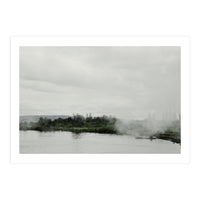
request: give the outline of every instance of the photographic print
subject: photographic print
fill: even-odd
[[[181,147],[181,121],[180,98],[180,76],[181,64],[180,62],[181,50],[180,46],[19,46],[20,89],[20,119],[19,123],[20,135],[20,145],[19,149],[21,154],[85,154],[102,154],[106,153],[113,154],[164,154],[166,153],[179,154]]]
[[[11,37],[11,163],[111,163],[184,163],[189,161],[189,148],[190,134],[189,121],[190,113],[189,102],[190,92],[189,43],[189,37],[167,37],[97,36],[43,37]]]

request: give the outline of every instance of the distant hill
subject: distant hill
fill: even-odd
[[[20,116],[20,123],[23,122],[29,122],[27,123],[32,122],[36,122],[38,121],[40,117],[50,119],[52,120],[60,118],[64,119],[70,116],[66,115],[27,115],[25,116]]]

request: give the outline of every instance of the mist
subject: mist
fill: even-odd
[[[119,133],[124,134],[131,135],[135,137],[143,137],[148,136],[146,137],[152,136],[158,133],[163,133],[167,131],[178,132],[180,132],[180,119],[176,118],[178,119],[170,120],[158,120],[154,119],[136,120],[129,120],[117,119],[115,125],[115,127]]]

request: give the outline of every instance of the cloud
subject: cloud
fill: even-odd
[[[20,114],[54,114],[79,113],[84,114],[89,113],[98,114],[109,114],[124,118],[141,117],[147,116],[149,112],[165,112],[171,110],[180,113],[180,47],[20,47]]]

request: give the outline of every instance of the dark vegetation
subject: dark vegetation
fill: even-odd
[[[25,122],[21,122],[20,125],[20,130],[28,130],[47,131],[70,131],[75,133],[88,132],[106,133],[113,134],[117,134],[117,130],[115,129],[115,125],[116,119],[117,118],[104,116],[100,117],[91,117],[93,116],[89,115],[86,117],[77,114],[77,115],[66,117],[65,119],[61,118],[56,119],[52,120],[47,118],[42,118],[41,116],[37,122],[31,122],[29,123]]]
[[[159,131],[153,135],[152,135],[150,139],[159,139],[168,140],[174,143],[182,144],[181,143],[181,134],[180,121],[178,120],[174,121],[173,121],[165,130],[161,132],[162,131]]]
[[[48,131],[69,131],[74,133],[91,132],[95,133],[114,134],[126,134],[126,132],[118,131],[115,125],[117,120],[115,117],[101,116],[103,117],[92,117],[91,115],[87,115],[86,117],[77,114],[77,115],[72,116],[68,116],[64,118],[50,119],[41,116],[37,122],[28,122],[24,121],[20,123],[20,130],[34,130],[43,132]],[[154,139],[159,139],[168,140],[174,143],[181,143],[180,125],[180,121],[177,120],[172,123],[169,127],[162,131],[158,131],[150,136],[149,139],[153,140]],[[143,125],[142,121],[139,127],[136,123],[136,126],[135,124],[131,126],[133,131],[138,131],[145,132],[145,130],[148,132]]]
[[[179,132],[173,131],[169,129],[168,129],[163,132],[159,132],[149,138],[152,139],[159,139],[168,140],[174,143],[182,144],[181,143],[181,139],[180,130]]]

